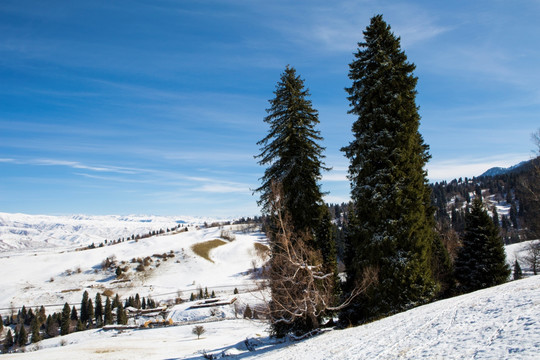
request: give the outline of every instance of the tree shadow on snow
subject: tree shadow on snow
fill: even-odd
[[[288,338],[282,339],[278,339],[267,337],[263,337],[259,338],[248,338],[235,344],[209,350],[210,349],[201,349],[200,354],[190,357],[168,358],[164,360],[172,360],[185,359],[189,360],[208,359],[225,359],[229,358],[239,359],[256,358],[262,354],[284,348],[299,342],[290,340]]]

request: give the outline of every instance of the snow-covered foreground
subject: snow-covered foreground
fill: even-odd
[[[247,231],[240,226],[201,229],[191,226],[187,232],[173,232],[77,252],[74,245],[87,243],[92,236],[112,238],[111,233],[132,230],[141,226],[154,230],[167,226],[167,221],[137,218],[68,218],[60,225],[58,217],[29,217],[26,224],[23,216],[0,214],[0,239],[28,237],[28,241],[12,242],[9,250],[0,251],[0,289],[0,313],[5,316],[23,305],[34,308],[41,305],[60,304],[60,307],[47,307],[47,313],[58,311],[64,302],[79,306],[83,290],[88,291],[92,299],[99,293],[109,290],[123,298],[139,293],[141,297],[151,297],[159,303],[179,297],[189,298],[190,293],[206,287],[220,298],[223,305],[213,308],[190,308],[196,303],[188,302],[172,307],[166,316],[178,326],[150,329],[90,330],[45,340],[26,346],[26,353],[0,355],[0,360],[4,358],[60,359],[67,358],[94,359],[201,359],[205,353],[242,359],[442,359],[537,359],[540,352],[540,277],[536,276],[421,307],[362,326],[343,330],[332,330],[303,341],[279,341],[269,337],[267,324],[261,321],[239,319],[247,303],[253,308],[261,304],[262,293],[245,291],[258,285],[252,271],[265,261],[257,254],[255,243],[266,243],[265,235],[254,229]],[[195,254],[191,246],[223,237],[223,229],[237,237],[232,241],[226,241],[209,252],[210,261]],[[508,264],[524,256],[527,243],[509,245],[506,249]],[[206,330],[199,340],[191,333],[195,322],[202,324]],[[143,271],[137,271],[138,259],[150,258]],[[126,269],[123,277],[117,278],[115,269],[118,265]],[[103,267],[105,259],[114,259],[116,266]],[[45,229],[55,236],[55,240],[47,241]],[[530,270],[522,263],[523,272],[530,275]],[[77,240],[70,237],[71,230],[77,233]],[[232,295],[235,287],[240,290],[240,294]],[[146,318],[131,323],[142,324]]]
[[[39,351],[20,354],[1,355],[7,359],[53,359],[68,358],[91,359],[203,359],[202,351],[222,357],[246,359],[340,359],[537,359],[540,352],[540,276],[529,278],[420,307],[362,326],[341,330],[332,330],[309,339],[296,342],[290,341],[280,342],[268,337],[266,323],[236,319],[203,324],[207,332],[199,340],[191,333],[192,325],[147,330],[109,331],[88,331],[43,341]],[[65,346],[59,346],[62,340]]]

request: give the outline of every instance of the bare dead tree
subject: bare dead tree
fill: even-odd
[[[340,304],[336,305],[334,290],[335,282],[334,272],[326,272],[320,252],[308,246],[311,241],[311,235],[304,232],[296,233],[288,214],[284,213],[281,203],[281,187],[277,184],[272,184],[272,195],[270,202],[272,209],[272,228],[269,235],[272,246],[269,273],[269,284],[271,291],[271,299],[268,304],[268,317],[271,323],[274,335],[280,337],[290,332],[298,334],[304,334],[318,328],[321,317],[330,311],[336,311],[348,306],[355,297],[366,290],[368,286],[377,280],[377,271],[373,269],[368,269],[365,274],[363,283],[358,285],[352,293],[350,297]]]
[[[531,161],[531,169],[520,177],[517,190],[520,201],[520,206],[522,206],[528,232],[528,239],[534,239],[540,237],[540,128],[530,136],[537,149],[535,151],[537,157]]]
[[[530,268],[534,275],[537,275],[540,268],[540,241],[532,241],[527,245],[526,250],[527,251],[523,259]]]

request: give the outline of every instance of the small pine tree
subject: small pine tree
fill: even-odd
[[[78,320],[78,316],[77,311],[75,307],[76,306],[73,306],[71,312],[70,319],[75,322]]]
[[[90,299],[89,298],[87,307],[88,321],[89,325],[91,325],[94,317],[94,309],[92,299]]]
[[[117,323],[120,325],[126,325],[127,323],[127,315],[122,305],[120,304],[117,308]]]
[[[82,298],[80,310],[80,317],[81,321],[85,324],[87,323],[89,319],[88,310],[88,305],[89,295],[87,291],[84,291]]]
[[[77,332],[80,331],[84,331],[85,329],[85,327],[81,320],[79,319],[77,322],[76,326],[76,330]]]
[[[114,323],[114,320],[112,312],[112,308],[111,303],[109,297],[107,297],[105,307],[104,319],[104,323],[105,325],[109,325]]]
[[[70,319],[71,311],[68,303],[66,302],[63,309],[61,317],[61,335],[65,335],[69,334],[70,330],[70,323],[71,317]]]
[[[31,342],[34,343],[41,341],[40,326],[37,317],[35,317],[32,322],[31,325]]]
[[[10,348],[14,345],[14,341],[11,329],[8,329],[8,331],[4,341],[4,345],[5,349],[9,349]]]
[[[120,300],[118,294],[116,294],[112,302],[112,308],[117,308],[120,303]]]
[[[518,280],[522,278],[522,270],[519,263],[517,259],[516,259],[514,263],[513,272],[513,278],[514,280]]]
[[[216,296],[214,290],[212,290],[210,297],[212,298],[216,298]]]
[[[55,319],[50,315],[48,315],[46,321],[46,329],[45,331],[47,336],[50,337],[54,337],[58,335],[58,329]]]
[[[233,293],[235,294],[239,294],[239,292],[237,288],[235,288]]]
[[[94,312],[96,324],[97,327],[101,327],[103,324],[103,310],[102,299],[100,294],[99,291],[96,295],[95,300],[95,305]]]
[[[207,287],[205,287],[204,296],[205,299],[208,299],[209,297],[209,295]]]
[[[0,334],[3,332],[4,326],[2,317],[0,314]]]
[[[19,332],[17,336],[17,343],[19,347],[21,347],[25,346],[28,341],[28,334],[23,324],[21,324]]]
[[[195,301],[195,294],[193,293],[191,293],[190,297],[190,301]]]
[[[459,283],[459,287],[462,292],[469,292],[496,285],[506,282],[510,274],[510,270],[506,262],[506,257],[503,243],[498,230],[493,223],[493,221],[484,209],[482,202],[478,197],[473,200],[471,211],[466,216],[466,224],[465,233],[463,239],[463,245],[460,249],[455,264],[455,277]]]

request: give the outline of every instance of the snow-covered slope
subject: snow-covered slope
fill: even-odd
[[[234,358],[279,360],[288,359],[332,360],[359,359],[537,359],[540,352],[540,277],[536,276],[423,306],[362,326],[341,330],[333,330],[303,341],[278,341],[268,337],[266,324],[258,321],[228,320],[204,324],[206,331],[199,341],[191,332],[192,325],[149,330],[107,331],[88,331],[42,341],[40,350],[33,353],[31,346],[25,354],[3,355],[5,359],[49,359],[70,358],[93,359],[130,359],[134,357],[148,359],[203,359],[203,350],[208,354],[213,354],[218,358],[230,356]]]
[[[204,259],[193,252],[191,246],[197,243],[219,238],[222,230],[218,227],[198,230],[191,226],[189,231],[177,233],[168,233],[135,241],[131,240],[116,244],[80,251],[64,248],[42,249],[38,251],[8,252],[0,253],[0,267],[4,275],[0,279],[0,310],[13,306],[19,308],[23,305],[34,307],[49,304],[80,303],[82,294],[86,289],[93,298],[97,292],[102,292],[108,289],[122,296],[131,296],[137,293],[145,297],[150,296],[156,300],[174,299],[179,291],[184,291],[183,298],[189,298],[189,292],[197,292],[199,287],[206,287],[217,292],[224,290],[232,291],[235,287],[253,287],[255,283],[250,271],[254,266],[260,266],[262,261],[256,254],[254,242],[265,242],[265,236],[258,232],[243,233],[239,231],[235,234],[236,239],[212,250],[210,254],[213,262]],[[127,269],[124,276],[119,280],[114,272],[118,266]],[[144,270],[136,268],[148,257]],[[109,267],[102,267],[108,260],[115,263]],[[234,233],[238,226],[226,227]]]
[[[106,239],[113,240],[123,237],[146,234],[150,231],[171,228],[181,223],[200,225],[206,222],[211,222],[215,220],[183,216],[175,217],[145,216],[134,215],[128,216],[89,216],[85,215],[63,216],[33,215],[0,213],[0,251],[44,248],[49,247],[89,245],[93,242],[100,243]]]

